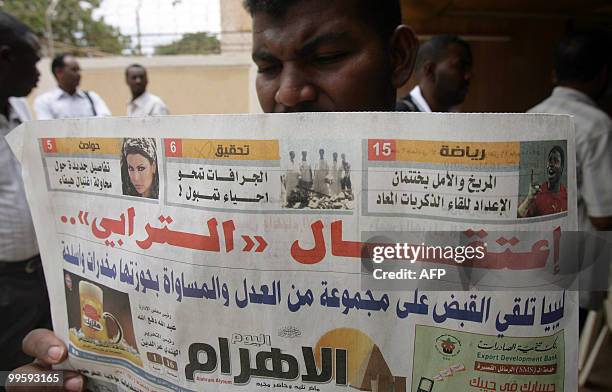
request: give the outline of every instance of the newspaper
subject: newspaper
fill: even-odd
[[[559,260],[559,233],[576,229],[576,172],[573,122],[566,116],[471,114],[352,113],[278,115],[176,116],[140,119],[116,118],[29,122],[8,136],[22,166],[51,300],[54,331],[70,347],[67,366],[88,375],[92,391],[207,391],[264,390],[339,391],[577,391],[577,375],[571,361],[577,357],[577,292],[531,280],[536,271],[555,277],[564,267]],[[435,240],[443,233],[453,233],[456,243]],[[403,241],[407,232],[422,239]],[[410,268],[394,268],[401,258]]]

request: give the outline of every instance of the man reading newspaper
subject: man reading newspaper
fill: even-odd
[[[56,331],[34,330],[24,341],[24,350],[38,359],[11,375],[39,373],[68,358],[64,388],[102,390],[251,390],[264,388],[332,391],[350,388],[374,391],[574,390],[576,380],[568,362],[576,353],[576,294],[561,290],[561,233],[575,227],[576,213],[573,207],[544,216],[526,217],[517,214],[518,204],[528,192],[530,172],[543,173],[542,153],[557,144],[569,161],[559,181],[567,186],[567,206],[576,205],[575,152],[570,119],[564,116],[404,114],[392,112],[398,88],[410,79],[417,45],[413,32],[401,23],[399,1],[341,0],[253,0],[244,2],[253,19],[253,59],[257,67],[256,91],[264,112],[290,115],[161,117],[154,122],[117,119],[28,124],[13,134],[11,145],[23,159],[27,193],[37,226],[38,230]],[[141,181],[154,191],[126,193],[121,186]],[[341,166],[326,161],[328,157],[341,157]],[[297,170],[295,181],[287,181],[290,170]],[[301,154],[299,169],[293,158]],[[416,274],[416,286],[407,289]]]

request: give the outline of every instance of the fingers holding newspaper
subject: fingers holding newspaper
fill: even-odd
[[[57,365],[67,359],[67,347],[52,331],[44,329],[37,329],[30,332],[23,340],[23,351],[27,354],[35,358],[33,362],[13,370],[12,374],[39,374],[51,370],[53,365]],[[63,374],[63,385],[52,388],[46,386],[41,388],[41,390],[50,391],[81,391],[85,390],[85,381],[84,377],[76,372],[66,370]],[[7,392],[24,390],[19,386],[13,386],[7,385]],[[28,390],[36,390],[31,388]]]

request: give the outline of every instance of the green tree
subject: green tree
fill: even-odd
[[[193,54],[205,54],[220,53],[220,42],[217,37],[206,32],[198,32],[196,33],[186,33],[178,40],[168,44],[155,46],[155,54],[160,55]]]
[[[106,23],[103,18],[94,18],[93,13],[100,5],[102,0],[59,0],[52,23],[54,40],[60,48],[65,47],[74,48],[76,52],[89,48],[111,54],[120,54],[125,49],[129,47],[130,41],[129,37],[123,36],[118,29]],[[0,8],[16,17],[31,27],[36,34],[41,37],[45,37],[45,13],[51,0],[0,0]]]

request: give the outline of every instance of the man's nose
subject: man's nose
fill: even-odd
[[[315,101],[316,99],[316,90],[303,70],[293,64],[288,64],[283,67],[280,77],[280,84],[275,96],[275,102],[287,108],[291,108],[297,106],[301,103]]]

